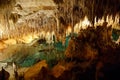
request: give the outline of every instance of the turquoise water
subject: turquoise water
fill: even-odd
[[[115,32],[113,32],[112,35],[113,40],[116,41],[117,41],[120,35]]]
[[[15,59],[16,63],[19,64],[21,67],[28,67],[33,65],[39,61],[41,60],[46,60],[49,66],[52,67],[54,64],[56,64],[58,60],[61,60],[64,59],[64,52],[68,46],[69,43],[69,40],[70,40],[70,35],[66,37],[65,44],[63,45],[62,42],[59,41],[59,42],[56,42],[54,44],[49,45],[45,43],[44,44],[42,44],[42,49],[45,49],[47,47],[47,48],[50,47],[50,48],[53,47],[53,49],[52,50],[47,50],[47,51],[40,51],[38,50],[38,51],[34,51],[34,48],[33,49],[31,47],[30,50],[26,49],[25,51],[22,52],[22,51],[19,51],[19,53],[11,57],[13,57],[8,59],[7,61],[14,61],[13,59]],[[114,40],[117,40],[118,39],[119,35],[113,32],[113,34],[112,34]],[[27,55],[25,55],[25,53],[23,53],[23,52],[25,52],[25,51],[27,52]],[[74,34],[74,36],[77,36],[77,34]],[[21,55],[22,53],[24,54],[24,55]],[[32,54],[29,54],[29,53],[32,53]],[[39,48],[39,46],[37,46]],[[33,52],[30,52],[33,51]],[[24,50],[22,49],[22,50]],[[32,49],[32,50],[31,50]],[[28,50],[28,51],[27,50]]]
[[[21,64],[19,65],[23,67],[27,67],[31,66],[41,60],[46,60],[50,67],[54,65],[56,63],[57,63],[58,60],[60,60],[64,59],[64,52],[68,45],[69,44],[70,36],[67,36],[66,39],[65,43],[63,46],[62,42],[56,42],[53,44],[49,45],[43,44],[44,47],[53,45],[54,49],[53,50],[40,52],[38,51],[37,53],[29,55],[27,57],[26,56],[24,60],[20,62],[19,60],[18,63],[19,64]]]

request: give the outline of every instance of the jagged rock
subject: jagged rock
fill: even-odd
[[[52,70],[52,75],[53,73],[54,77],[59,78],[57,77],[61,76],[61,74],[65,71],[65,67],[61,65],[57,65],[55,66],[54,66]]]
[[[97,28],[91,27],[89,27],[85,30],[81,30],[78,36],[79,37],[75,37],[70,40],[68,47],[65,53],[67,60],[67,61],[72,62],[76,62],[76,64],[71,68],[73,69],[75,69],[73,68],[77,66],[78,68],[78,72],[81,72],[81,74],[86,74],[86,70],[87,71],[90,69],[95,69],[92,71],[96,72],[96,76],[97,76],[96,78],[97,80],[100,76],[100,74],[103,75],[109,74],[108,73],[104,71],[106,71],[108,67],[110,67],[109,70],[112,70],[112,67],[109,66],[114,66],[115,64],[114,70],[116,66],[118,70],[120,59],[117,57],[120,57],[120,45],[118,45],[111,41],[113,40],[111,39],[112,33],[112,29],[110,25],[108,28],[106,23],[104,24],[102,25],[104,26],[98,26]],[[105,76],[101,76],[103,78],[105,78]],[[72,71],[73,70],[69,71],[72,72]],[[94,74],[93,76],[95,76]],[[95,70],[96,68],[96,71]]]
[[[31,80],[31,79],[35,80],[35,79],[39,74],[40,70],[41,72],[42,67],[45,67],[46,69],[47,65],[47,64],[45,60],[44,60],[42,61],[41,61],[30,68],[24,73],[24,76],[25,80]]]
[[[0,80],[8,80],[10,76],[10,75],[6,70],[2,68],[2,70],[0,72]]]
[[[60,62],[52,68],[51,73],[52,76],[54,76],[55,80],[67,80],[67,79],[71,80],[73,78],[71,77],[75,77],[76,76],[72,74],[72,70],[75,64],[74,62],[68,62],[68,63],[63,61],[61,62]]]

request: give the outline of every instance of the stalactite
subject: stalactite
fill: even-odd
[[[9,20],[11,13],[12,6],[8,4],[6,8],[4,5],[0,5],[4,7],[2,10],[0,7],[0,9],[4,15],[4,20],[2,25],[6,27],[3,29],[2,29],[4,33],[4,31],[8,34],[5,34],[1,33],[1,36],[12,37],[12,35],[14,36],[21,37],[25,35],[32,34],[36,34],[40,33],[40,31],[50,32],[50,35],[52,35],[51,31],[55,31],[56,34],[54,35],[59,36],[57,35],[63,36],[64,39],[66,34],[67,36],[70,31],[68,33],[67,29],[69,25],[70,26],[73,33],[74,32],[79,31],[75,30],[77,31],[74,30],[74,26],[78,23],[77,29],[79,29],[84,27],[83,25],[87,26],[92,24],[89,22],[95,22],[95,25],[99,24],[103,24],[101,23],[105,20],[103,18],[101,19],[99,18],[103,17],[107,20],[105,21],[112,23],[112,19],[111,21],[107,15],[112,15],[111,13],[107,14],[107,13],[111,11],[107,8],[109,8],[116,12],[118,8],[118,6],[116,7],[115,4],[116,2],[110,0],[110,2],[107,0],[108,1],[100,0],[91,0],[93,1],[87,0],[54,0],[57,5],[58,9],[57,7],[56,13],[55,15],[47,14],[51,11],[45,12],[47,11],[41,11],[43,10],[34,13],[34,16],[33,14],[29,15],[25,18],[25,22],[17,25],[17,21],[19,17],[19,15],[17,14],[12,15],[13,21],[15,24],[16,22],[15,26],[11,26],[11,24]],[[119,17],[115,17],[115,19],[114,23],[119,23]],[[83,20],[84,18],[86,14],[88,20],[85,23],[85,20]],[[15,30],[14,33],[15,34],[11,33],[14,29]],[[110,5],[110,4],[112,1],[114,5]],[[115,10],[111,9],[113,8],[116,8]],[[98,19],[100,20],[97,21],[97,19]],[[87,5],[90,4],[92,5]],[[103,6],[105,7],[100,7]],[[96,19],[95,18],[96,15]],[[79,20],[81,19],[81,21]],[[104,4],[106,5],[103,5]],[[44,36],[45,38],[45,35]]]

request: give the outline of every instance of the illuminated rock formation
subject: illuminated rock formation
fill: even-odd
[[[10,62],[11,63],[15,61],[20,67],[27,66],[33,66],[23,75],[25,78],[27,80],[32,78],[36,80],[74,80],[95,80],[99,79],[100,75],[100,71],[103,70],[102,74],[106,74],[104,72],[108,67],[115,66],[119,67],[120,59],[119,60],[120,47],[119,43],[120,41],[119,37],[120,33],[120,0],[4,0],[0,0],[0,61],[6,64]],[[47,61],[38,62],[45,59]],[[35,63],[39,63],[35,65]],[[31,72],[35,72],[31,74]],[[51,68],[50,70],[49,65]]]

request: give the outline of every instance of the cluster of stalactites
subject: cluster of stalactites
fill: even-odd
[[[42,13],[42,16],[38,16],[30,18],[26,18],[25,21],[25,22],[17,24],[19,26],[6,30],[5,34],[3,34],[2,38],[20,38],[18,39],[25,43],[28,43],[35,39],[35,38],[46,39],[47,43],[51,43],[55,42],[53,40],[53,36],[55,36],[57,42],[59,40],[63,42],[64,44],[65,38],[65,37],[71,34],[72,32],[73,31],[75,32],[73,33],[80,33],[78,32],[82,29],[86,29],[88,26],[92,26],[92,25],[88,19],[86,15],[84,19],[79,21],[79,23],[77,23],[74,27],[74,28],[71,27],[73,26],[68,25],[65,29],[63,29],[64,34],[62,34],[56,31],[60,31],[58,30],[57,29],[57,23],[55,17],[47,16],[45,14],[43,15]],[[118,27],[116,28],[120,29],[120,19],[119,15],[116,15],[113,20],[113,17],[108,15],[105,20],[104,18],[96,20],[96,19],[95,17],[95,22],[94,24],[95,26],[102,25],[104,21],[108,22],[108,25],[107,26],[113,25],[111,26],[114,28]],[[59,27],[61,27],[60,25]],[[73,30],[71,29],[75,29]]]
[[[22,42],[25,43],[29,43],[36,38],[45,39],[46,39],[47,43],[53,43],[53,37],[55,34],[57,30],[56,26],[57,24],[55,19],[54,16],[53,16],[51,11],[41,11],[39,13],[33,14],[28,16],[23,19],[19,19],[15,25],[13,22],[14,21],[9,20],[10,26],[10,28],[7,28],[2,25],[0,25],[1,26],[3,26],[0,29],[0,38],[3,39],[8,39],[12,38],[17,39]],[[47,12],[48,12],[51,14],[47,14]]]
[[[0,31],[3,30],[2,31],[6,29],[7,30],[8,29],[10,28],[10,24],[12,23],[9,22],[9,18],[11,14],[12,9],[13,11],[14,4],[17,2],[14,0],[0,0],[0,20],[1,18],[0,23],[0,27],[2,27],[2,29],[1,28]],[[5,29],[3,29],[4,27]]]
[[[94,24],[95,26],[102,25],[104,23],[102,22],[107,22],[108,23],[107,26],[113,25],[112,26],[112,28],[115,28],[120,29],[120,15],[118,14],[114,15],[116,16],[108,15],[107,14],[106,18],[102,17],[102,18],[97,20],[95,16],[95,20]]]
[[[119,29],[120,31],[120,18],[119,14],[115,14],[117,15],[113,17],[112,15],[107,15],[107,17],[106,18],[102,17],[102,18],[97,20],[95,16],[94,23],[94,27],[98,26],[102,26],[104,22],[107,22],[107,26],[112,26],[112,28],[117,29]],[[89,25],[89,27],[93,25],[92,24],[88,19],[85,15],[85,17],[82,21],[81,19],[80,22],[75,25],[74,28],[74,32],[77,33],[82,29],[86,29]],[[71,30],[69,29],[68,29],[69,31]],[[72,29],[72,28],[71,27],[71,29]]]

